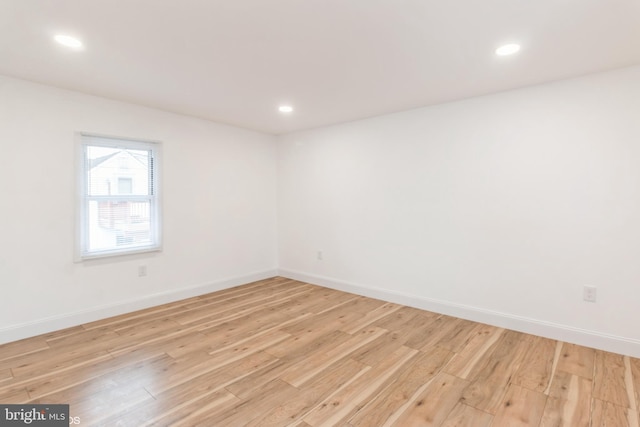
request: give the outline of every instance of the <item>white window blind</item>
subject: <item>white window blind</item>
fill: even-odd
[[[161,249],[158,176],[159,143],[112,138],[82,134],[81,139],[80,189],[79,218],[79,255],[80,259],[156,250]]]

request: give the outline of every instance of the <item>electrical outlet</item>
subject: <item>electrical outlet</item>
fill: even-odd
[[[143,277],[147,275],[147,266],[145,265],[139,265],[138,268],[138,275],[139,277]]]
[[[597,288],[594,286],[584,286],[583,291],[583,297],[584,301],[591,302],[596,302],[597,294]]]
[[[321,251],[317,251],[317,260],[323,260],[323,252]]]

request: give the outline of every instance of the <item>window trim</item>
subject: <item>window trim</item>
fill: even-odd
[[[162,168],[162,143],[158,141],[83,132],[76,132],[76,185],[77,190],[76,197],[76,226],[75,251],[74,262],[81,262],[89,260],[131,255],[162,251],[162,200],[161,196],[162,190],[161,174]],[[144,199],[150,201],[150,208],[155,221],[151,221],[151,233],[155,238],[153,243],[147,246],[121,249],[88,252],[88,229],[89,223],[87,217],[88,213],[89,197],[87,193],[87,173],[86,146],[99,146],[119,148],[150,150],[152,154],[153,170],[151,184],[154,194],[150,196],[124,195],[119,195],[117,199],[126,200],[139,200]],[[93,200],[101,196],[91,196]]]

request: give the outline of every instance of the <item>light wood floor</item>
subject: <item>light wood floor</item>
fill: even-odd
[[[585,426],[638,427],[640,400],[640,360],[480,324],[281,278],[275,278],[0,346],[0,403],[70,403],[71,416],[80,417],[81,426],[284,426]]]

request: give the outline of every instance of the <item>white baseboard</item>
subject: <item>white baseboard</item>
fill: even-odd
[[[278,272],[280,276],[338,290],[439,313],[526,333],[630,356],[640,358],[640,340],[606,334],[574,327],[481,308],[392,291],[348,282],[332,278],[279,268]]]
[[[272,277],[277,276],[277,270],[273,269],[230,278],[221,279],[210,283],[157,293],[142,297],[112,304],[98,306],[68,314],[39,319],[29,322],[0,328],[0,344],[6,343],[47,333],[122,314],[213,292]]]

